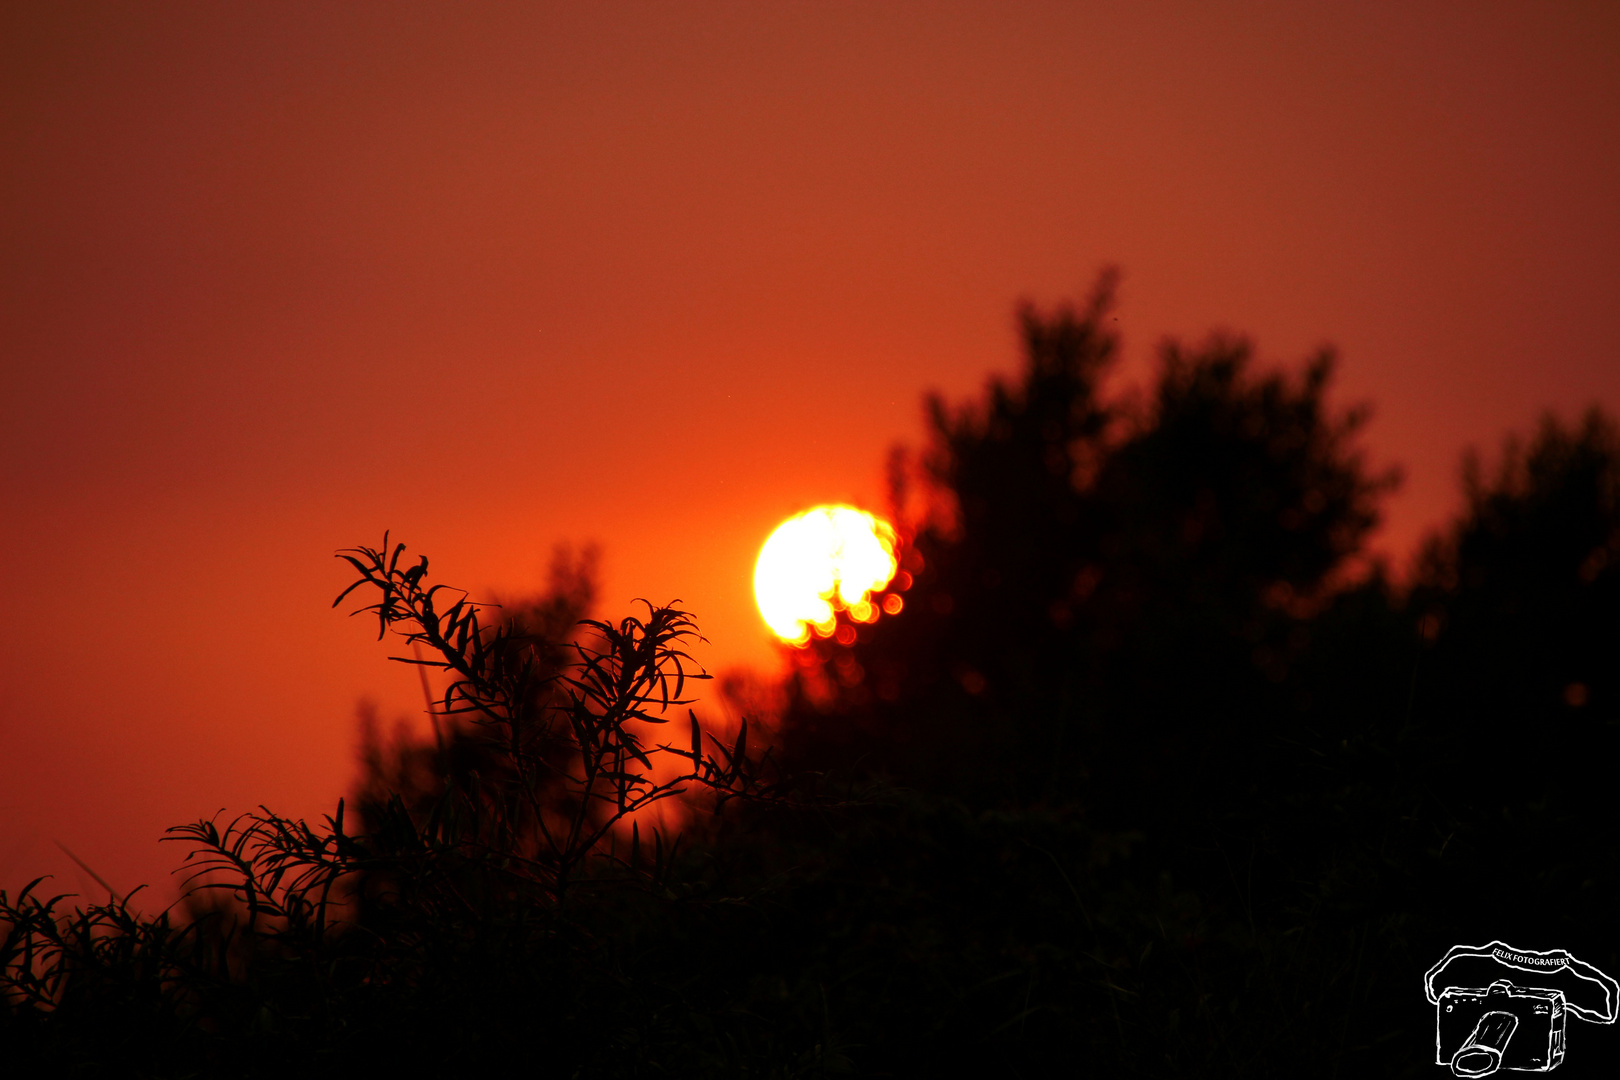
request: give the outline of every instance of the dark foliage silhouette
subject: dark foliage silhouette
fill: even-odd
[[[1620,435],[1601,413],[1506,444],[1497,466],[1465,469],[1465,508],[1399,583],[1365,548],[1394,473],[1370,469],[1356,448],[1367,413],[1329,405],[1332,354],[1312,356],[1297,372],[1260,373],[1242,339],[1169,346],[1142,401],[1110,391],[1112,276],[1079,308],[1021,315],[1025,371],[961,409],[930,399],[931,441],[918,473],[891,461],[902,544],[894,614],[861,624],[840,613],[834,633],[788,653],[794,665],[770,755],[759,725],[721,746],[685,711],[689,617],[672,606],[615,622],[592,620],[591,560],[558,557],[547,596],[504,604],[497,620],[387,547],[346,552],[381,632],[402,634],[402,661],[442,673],[432,735],[368,736],[357,797],[318,827],[265,813],[173,831],[216,876],[196,881],[184,918],[141,916],[122,898],[72,911],[32,887],[0,902],[0,1041],[51,1055],[60,1071],[170,1076],[267,1073],[296,1067],[463,1072],[509,1062],[566,1076],[1093,1075],[1097,1076],[1436,1076],[1422,972],[1453,943],[1497,939],[1569,949],[1612,973],[1620,963],[1609,911],[1620,884],[1620,851],[1608,797],[1620,745]],[[622,822],[679,791],[720,813],[693,820],[682,843]],[[1558,1076],[1609,1075],[1620,1051],[1613,1030],[1582,1025]]]
[[[904,525],[904,610],[868,626],[841,615],[835,632],[797,651],[783,746],[794,768],[851,769],[904,782],[933,813],[950,811],[989,848],[944,843],[940,824],[895,826],[942,861],[916,871],[989,875],[963,895],[942,881],[918,896],[909,924],[938,926],[933,955],[891,956],[890,982],[915,978],[924,1000],[966,1000],[957,973],[1029,981],[1016,1018],[1018,1045],[987,1035],[973,1044],[986,1061],[1053,1062],[1078,1041],[1109,1068],[1155,1074],[1419,1074],[1427,1070],[1433,1021],[1412,978],[1453,942],[1504,936],[1586,950],[1614,967],[1620,948],[1599,909],[1619,883],[1610,808],[1616,725],[1610,681],[1620,609],[1613,587],[1619,453],[1611,424],[1595,414],[1574,431],[1548,420],[1527,452],[1510,443],[1494,480],[1469,472],[1467,512],[1427,549],[1411,586],[1397,588],[1363,547],[1396,474],[1371,472],[1354,446],[1367,412],[1327,407],[1332,354],[1315,356],[1298,376],[1252,374],[1249,345],[1218,336],[1196,351],[1168,344],[1147,408],[1135,413],[1099,392],[1117,347],[1107,328],[1108,277],[1083,309],[1022,318],[1026,365],[1019,384],[993,383],[983,404],[952,414],[934,400],[923,504],[949,510]],[[842,866],[875,888],[896,878],[887,861]],[[1074,891],[1068,915],[1037,871],[1045,863]],[[998,942],[1004,970],[957,942]],[[1571,1076],[1611,1061],[1596,1053],[1562,1066]]]
[[[1495,475],[1488,480],[1477,457],[1470,456],[1464,467],[1465,512],[1449,531],[1426,546],[1409,604],[1429,637],[1413,693],[1438,797],[1444,800],[1459,839],[1482,856],[1471,869],[1498,918],[1521,923],[1534,910],[1561,923],[1565,934],[1593,940],[1591,949],[1614,948],[1604,931],[1619,855],[1611,797],[1620,756],[1620,703],[1616,702],[1620,628],[1620,440],[1613,422],[1594,410],[1572,428],[1549,416],[1529,443],[1507,440]],[[1510,886],[1495,880],[1492,861],[1521,867]]]
[[[1512,439],[1505,445],[1496,476],[1488,481],[1476,456],[1464,468],[1467,510],[1448,535],[1433,539],[1423,554],[1414,601],[1430,620],[1435,638],[1428,686],[1445,688],[1444,696],[1425,692],[1424,703],[1435,724],[1448,733],[1471,727],[1481,753],[1515,752],[1512,730],[1481,731],[1480,718],[1523,717],[1516,730],[1588,724],[1614,712],[1616,656],[1620,656],[1620,593],[1615,564],[1620,558],[1620,439],[1612,423],[1594,411],[1572,430],[1549,416],[1527,449]]]
[[[384,818],[389,801],[397,796],[416,821],[426,820],[448,786],[488,798],[517,781],[507,757],[476,725],[434,707],[424,670],[422,686],[434,733],[430,739],[415,738],[402,721],[385,744],[374,709],[367,704],[361,708],[361,779],[353,803],[359,820],[368,828]],[[570,657],[565,645],[592,612],[596,594],[596,550],[589,548],[577,554],[562,546],[553,553],[547,591],[536,598],[491,601],[512,640],[524,642],[533,671],[524,708],[536,716],[558,703],[557,678],[567,667]],[[554,773],[566,766],[562,760],[549,760],[546,767]],[[413,650],[412,660],[422,659],[420,648]]]
[[[1167,344],[1152,406],[1137,417],[1103,398],[1100,385],[1118,347],[1106,325],[1114,283],[1105,275],[1086,307],[1044,319],[1028,309],[1021,314],[1027,366],[1018,386],[993,383],[984,407],[952,414],[936,399],[930,402],[933,431],[928,478],[955,512],[948,521],[926,520],[912,530],[908,564],[917,567],[903,614],[867,627],[845,620],[852,633],[821,640],[804,656],[788,746],[798,760],[823,765],[848,758],[854,746],[893,774],[914,782],[939,783],[993,802],[1080,797],[1125,817],[1146,810],[1131,799],[1149,785],[1206,800],[1199,776],[1241,772],[1264,732],[1256,705],[1276,695],[1303,646],[1302,614],[1322,602],[1376,520],[1376,499],[1394,477],[1369,475],[1352,444],[1366,412],[1333,415],[1324,402],[1333,357],[1320,354],[1297,382],[1280,375],[1252,376],[1247,343],[1218,338],[1194,353]],[[839,677],[841,669],[871,674],[860,680]],[[1142,766],[1176,775],[1145,777]]]
[[[696,784],[720,797],[767,798],[762,759],[747,753],[746,728],[732,747],[709,738],[689,711],[676,746],[654,740],[691,681],[705,678],[680,647],[696,630],[685,611],[648,605],[646,618],[584,622],[592,634],[563,648],[551,637],[589,594],[565,589],[491,627],[464,593],[427,583],[428,559],[401,566],[404,544],[391,547],[341,552],[360,577],[334,603],[358,589],[375,589],[379,640],[391,630],[428,654],[396,659],[449,673],[439,710],[452,724],[432,787],[365,797],[365,831],[345,820],[345,802],[317,827],[265,811],[174,828],[169,837],[187,844],[189,922],[139,916],[123,898],[61,915],[62,896],[42,896],[35,881],[14,900],[0,892],[0,952],[0,1037],[92,1071],[111,1060],[167,1074],[191,1067],[256,1072],[302,1060],[489,1063],[533,1040],[569,1032],[552,1056],[569,1073],[586,1066],[625,1024],[602,1004],[612,997],[611,963],[594,961],[592,920],[611,919],[613,903],[570,896],[585,885],[658,893],[675,855],[655,830],[644,854],[638,825],[623,846],[613,830],[629,815]],[[658,757],[680,763],[664,774],[654,770]]]

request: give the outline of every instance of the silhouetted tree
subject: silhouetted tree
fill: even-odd
[[[1470,732],[1471,744],[1486,750],[1489,740],[1508,739],[1508,747],[1488,746],[1489,753],[1512,748],[1513,733],[1539,731],[1573,722],[1599,722],[1616,717],[1620,647],[1620,435],[1611,421],[1595,409],[1572,429],[1547,416],[1528,448],[1509,438],[1495,475],[1488,479],[1476,454],[1464,463],[1465,512],[1446,535],[1431,540],[1422,555],[1413,600],[1431,621],[1435,642],[1422,707],[1447,732]],[[1514,717],[1513,730],[1481,731],[1480,718]]]
[[[1570,428],[1548,415],[1529,444],[1507,439],[1495,474],[1488,477],[1476,454],[1464,464],[1465,510],[1447,532],[1431,540],[1423,552],[1409,606],[1431,638],[1415,677],[1415,710],[1428,749],[1427,772],[1454,830],[1479,854],[1468,870],[1481,903],[1523,916],[1557,911],[1573,932],[1587,933],[1606,922],[1602,910],[1615,886],[1620,847],[1612,806],[1616,763],[1620,758],[1620,437],[1613,422],[1595,409]]]
[[[1102,385],[1119,347],[1107,324],[1115,279],[1105,274],[1085,307],[1043,317],[1026,307],[1021,313],[1026,369],[1016,386],[993,381],[984,404],[954,413],[932,398],[928,481],[954,513],[910,527],[902,560],[913,576],[902,613],[867,626],[841,618],[840,632],[800,652],[786,745],[793,760],[822,767],[859,757],[900,777],[993,800],[1090,797],[1104,813],[1140,811],[1143,796],[1207,794],[1201,775],[1241,772],[1265,726],[1260,712],[1307,643],[1300,622],[1326,599],[1377,518],[1376,499],[1394,477],[1370,475],[1352,444],[1366,411],[1332,413],[1325,401],[1333,357],[1317,355],[1300,379],[1251,375],[1248,343],[1220,338],[1193,352],[1168,343],[1150,409],[1136,416],[1103,396]]]

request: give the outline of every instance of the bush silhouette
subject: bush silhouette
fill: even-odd
[[[388,743],[383,741],[374,708],[365,704],[361,710],[361,776],[353,804],[362,826],[368,829],[384,820],[390,800],[397,796],[415,820],[425,821],[448,788],[477,793],[483,800],[497,798],[499,791],[517,782],[507,756],[476,724],[434,706],[423,666],[419,668],[433,733],[429,740],[416,737],[400,722]],[[562,546],[553,553],[547,592],[537,597],[491,603],[500,612],[501,624],[514,641],[523,642],[534,671],[524,709],[537,716],[560,703],[558,676],[567,668],[570,657],[565,643],[592,613],[596,593],[594,548],[577,554]],[[548,769],[561,769],[565,761],[548,761]],[[423,657],[419,647],[412,649],[412,661]]]
[[[659,891],[674,854],[655,830],[644,854],[638,826],[621,846],[614,827],[630,814],[696,784],[724,798],[768,795],[743,733],[732,747],[708,739],[690,711],[673,746],[651,740],[692,681],[707,678],[680,648],[696,627],[679,608],[647,606],[647,618],[585,622],[592,634],[564,649],[538,631],[557,631],[583,598],[565,590],[492,627],[463,592],[426,584],[428,559],[401,567],[403,544],[382,546],[340,553],[360,575],[334,604],[358,589],[374,589],[380,639],[392,630],[428,655],[399,658],[452,676],[438,708],[453,723],[432,786],[365,798],[365,831],[354,830],[340,799],[336,813],[315,826],[264,812],[170,829],[170,838],[186,842],[191,921],[181,925],[135,913],[127,896],[64,915],[33,881],[13,900],[1,892],[0,1039],[88,1067],[116,1060],[167,1074],[193,1067],[257,1072],[307,1058],[354,1063],[494,1062],[529,1041],[573,1029],[553,1052],[561,1068],[579,1069],[623,1023],[605,1004],[611,995],[611,965],[592,960],[592,921],[611,917],[614,904],[570,895],[582,884]],[[659,757],[681,762],[670,775],[654,774]]]

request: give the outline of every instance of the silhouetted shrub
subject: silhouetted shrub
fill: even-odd
[[[673,746],[652,739],[692,680],[707,678],[680,647],[696,630],[687,613],[647,604],[647,618],[585,622],[593,634],[562,649],[553,637],[585,594],[563,590],[491,628],[465,594],[426,584],[428,560],[401,567],[402,544],[391,548],[342,552],[360,576],[336,601],[359,588],[375,588],[380,639],[392,629],[429,655],[397,658],[450,673],[439,711],[455,723],[443,753],[428,764],[432,783],[365,798],[365,830],[346,822],[344,802],[317,827],[263,810],[221,826],[207,820],[169,831],[187,844],[192,921],[182,925],[134,913],[125,897],[63,915],[60,897],[39,897],[33,882],[13,901],[0,891],[0,1035],[13,1049],[50,1055],[58,1068],[98,1070],[115,1061],[170,1076],[200,1067],[232,1073],[261,1073],[314,1062],[405,1066],[491,1064],[541,1041],[558,1067],[571,1074],[605,1054],[624,1032],[641,1033],[636,1057],[662,1052],[656,1012],[624,1015],[614,953],[595,944],[627,902],[603,902],[599,891],[629,888],[645,897],[663,895],[675,852],[656,829],[643,846],[639,824],[622,844],[615,828],[635,812],[696,785],[720,798],[768,796],[743,731],[732,747],[708,740],[690,711]],[[666,773],[653,769],[658,758],[681,763]]]

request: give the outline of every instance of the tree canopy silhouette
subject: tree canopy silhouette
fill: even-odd
[[[1253,373],[1249,343],[1217,336],[1198,349],[1165,344],[1150,404],[1134,411],[1103,392],[1119,344],[1109,325],[1115,278],[1104,274],[1086,305],[1043,316],[1027,306],[1020,312],[1025,366],[1016,384],[993,381],[983,404],[952,410],[930,398],[931,442],[924,461],[932,505],[948,508],[911,525],[902,563],[916,571],[900,615],[813,643],[800,657],[787,743],[792,761],[824,767],[858,757],[907,780],[949,786],[992,801],[1092,797],[1101,808],[1134,812],[1143,792],[1204,793],[1200,774],[1242,772],[1265,732],[1259,701],[1274,697],[1304,646],[1302,620],[1327,599],[1377,519],[1377,500],[1396,477],[1370,473],[1354,443],[1367,410],[1333,411],[1326,401],[1334,357],[1326,350],[1309,360],[1301,377]]]

